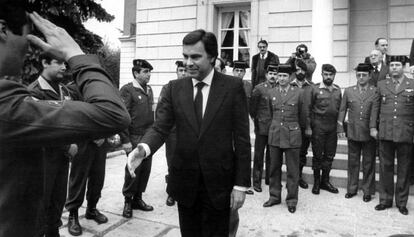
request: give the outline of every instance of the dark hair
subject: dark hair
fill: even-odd
[[[322,67],[322,71],[325,71],[330,72],[334,74],[336,74],[336,70],[334,66],[330,64],[323,64]]]
[[[0,19],[5,20],[7,24],[8,29],[14,33],[14,34],[21,35],[22,33],[22,27],[27,23],[26,10],[28,10],[28,5],[27,0],[0,0]]]
[[[268,46],[268,42],[265,40],[261,39],[257,44],[257,45],[261,44],[261,43],[266,45],[267,46]]]
[[[133,66],[132,68],[132,72],[134,79],[135,77],[134,72],[140,73],[141,70],[145,68],[135,65],[137,66]]]
[[[42,52],[41,54],[40,52],[39,59],[39,67],[41,72],[44,68],[43,67],[42,61],[45,60],[47,64],[50,64],[53,59],[57,59],[51,55],[52,54],[46,52]]]
[[[225,63],[224,60],[218,57],[215,59],[218,60],[220,63],[220,68],[222,72],[225,67]]]
[[[193,45],[200,41],[203,43],[206,53],[213,58],[216,59],[218,55],[218,48],[217,39],[213,32],[206,32],[206,31],[202,29],[198,29],[187,34],[183,39],[183,45]],[[214,67],[215,59],[212,63]]]
[[[297,53],[300,47],[301,48],[305,48],[305,52],[307,53],[308,51],[308,47],[304,44],[299,44],[296,48]]]
[[[382,39],[387,41],[387,39],[382,37],[380,37],[376,39],[375,42],[375,46],[377,46],[378,45],[380,40],[382,40]]]
[[[295,66],[297,66],[303,70],[303,71],[307,72],[307,67],[306,63],[302,60],[301,59],[297,59],[296,61],[295,59]]]

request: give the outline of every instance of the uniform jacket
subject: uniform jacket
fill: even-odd
[[[379,139],[396,142],[413,143],[414,129],[414,81],[405,76],[396,92],[392,79],[387,79],[378,83],[378,98],[377,103],[374,107],[375,111],[374,112],[379,115],[379,120],[371,120],[370,127],[375,129],[377,126],[377,121],[379,121]]]
[[[272,146],[283,148],[300,148],[302,140],[301,127],[310,127],[309,120],[306,123],[306,118],[308,118],[308,111],[303,103],[303,90],[295,86],[291,85],[288,90],[287,94],[283,97],[280,91],[280,87],[273,88],[269,93],[272,115],[272,120],[269,132],[268,143]]]
[[[324,87],[323,83],[317,83],[313,88],[311,95],[310,111],[311,125],[313,129],[315,124],[324,128],[331,129],[336,129],[337,120],[341,101],[341,91],[338,85],[333,84],[333,89],[331,93],[327,88]]]
[[[254,88],[251,96],[250,103],[249,112],[255,123],[256,133],[262,135],[268,135],[271,121],[271,116],[270,100],[269,93],[272,88],[271,82],[266,81],[266,82],[261,83]]]
[[[315,84],[311,81],[304,79],[306,80],[302,86],[302,87],[299,86],[299,82],[297,80],[295,76],[294,78],[289,85],[297,87],[301,89],[302,89],[303,106],[305,106],[307,110],[308,116],[309,116],[309,112],[311,104],[311,98],[314,85]],[[302,130],[305,130],[306,128],[301,126]],[[305,123],[301,123],[301,125],[306,125]],[[310,119],[309,117],[307,118]]]
[[[385,63],[382,59],[383,65],[387,65],[387,64],[389,61],[390,56],[387,54],[385,56]],[[364,63],[369,64],[371,63],[370,56],[367,56],[366,58],[365,56]]]
[[[146,92],[136,81],[125,85],[120,89],[121,97],[124,102],[127,109],[131,117],[131,123],[128,129],[121,133],[120,134],[122,144],[130,142],[129,135],[143,135],[148,128],[153,124],[154,120],[154,112],[153,108],[154,102],[153,93],[151,88],[148,84]]]
[[[257,73],[257,66],[260,55],[260,52],[252,57],[251,76],[252,87],[254,88],[257,85],[262,82],[266,80],[265,78],[258,78]],[[280,63],[279,58],[277,55],[269,51],[266,52],[268,53],[264,63],[265,69],[264,67],[265,71],[268,64],[269,66],[269,63],[279,64]]]
[[[0,214],[0,237],[19,236],[35,236],[35,226],[42,201],[43,179],[43,163],[41,147],[51,144],[62,145],[89,138],[97,138],[111,135],[125,129],[131,121],[116,88],[114,88],[106,72],[101,68],[98,58],[94,56],[79,55],[71,58],[68,62],[69,66],[73,71],[76,82],[84,93],[84,99],[89,103],[70,101],[58,102],[34,100],[27,88],[18,83],[2,79],[0,83]]]
[[[164,142],[174,124],[176,125],[177,139],[177,145],[169,169],[168,193],[181,204],[190,207],[194,202],[200,182],[200,177],[202,177],[210,199],[214,207],[218,209],[228,208],[229,202],[229,197],[234,185],[246,187],[250,187],[250,177],[251,151],[249,131],[249,123],[246,100],[242,80],[214,71],[208,99],[202,122],[201,128],[198,127],[194,106],[193,83],[191,78],[187,78],[170,81],[165,95],[158,104],[156,120],[152,128],[144,136],[140,142],[148,144],[153,154]]]
[[[342,99],[339,113],[338,117],[338,121],[342,123],[344,122],[347,111],[348,113],[348,117],[347,136],[349,140],[358,141],[368,141],[371,139],[370,134],[370,119],[376,119],[376,115],[373,106],[377,101],[378,96],[376,88],[373,86],[368,86],[365,93],[361,93],[359,88],[357,85],[346,88]],[[341,126],[340,130],[342,133],[343,129]]]

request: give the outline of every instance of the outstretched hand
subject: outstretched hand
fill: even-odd
[[[132,178],[135,178],[135,170],[142,162],[145,158],[146,157],[146,153],[144,149],[141,145],[138,145],[135,149],[130,152],[127,158],[127,167],[130,174]]]
[[[57,26],[48,20],[42,17],[38,13],[34,12],[28,15],[31,20],[39,31],[45,36],[46,42],[34,35],[28,34],[27,38],[30,42],[57,59],[67,61],[72,57],[78,55],[84,54],[80,47],[74,40],[66,31],[66,30]]]

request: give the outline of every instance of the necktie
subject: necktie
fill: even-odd
[[[197,122],[198,122],[198,126],[201,127],[202,120],[203,104],[203,99],[202,88],[204,87],[205,83],[203,82],[199,82],[196,84],[197,90],[196,96],[194,102],[194,106],[196,114]]]
[[[374,71],[376,73],[378,73],[378,65],[376,65]]]
[[[397,80],[393,80],[394,85],[395,87],[395,91],[397,91],[399,87],[399,81]]]
[[[365,94],[366,90],[366,88],[361,88],[360,94],[361,93],[363,96]]]

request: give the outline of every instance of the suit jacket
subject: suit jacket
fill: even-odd
[[[167,192],[181,204],[190,207],[195,201],[199,185],[205,185],[209,198],[216,209],[228,208],[231,192],[234,185],[248,187],[250,186],[250,170],[251,154],[249,130],[249,122],[247,108],[246,97],[241,80],[214,71],[212,82],[207,103],[202,122],[201,128],[198,127],[194,106],[193,92],[194,88],[191,78],[170,81],[164,95],[158,105],[156,112],[156,120],[153,126],[144,136],[141,142],[148,144],[152,153],[156,151],[165,141],[172,127],[176,124],[177,144],[169,169],[169,179]]]
[[[370,125],[371,128],[377,128],[377,121],[379,121],[379,139],[396,142],[413,143],[414,133],[414,81],[405,76],[399,86],[398,90],[395,89],[392,79],[388,79],[378,82],[378,99],[374,108],[375,109],[374,114],[378,116],[379,114],[379,119],[372,119]]]
[[[367,56],[366,58],[365,56],[364,63],[370,64],[371,63],[370,58],[370,56]],[[389,61],[390,56],[387,54],[386,55],[385,60],[384,65],[387,65]]]
[[[384,64],[382,64],[381,69],[379,71],[375,72],[375,70],[372,71],[371,76],[371,77],[368,83],[376,87],[379,81],[384,80],[385,80],[388,73],[389,69],[388,65]]]
[[[252,57],[252,61],[251,72],[252,78],[251,76],[252,86],[253,88],[260,83],[266,80],[265,78],[258,78],[257,73],[257,64],[260,56],[260,52]],[[268,50],[268,54],[264,64],[265,68],[263,69],[266,69],[267,65],[271,62],[277,64],[279,64],[279,57],[275,54],[269,51]]]
[[[310,128],[310,120],[304,124],[308,115],[308,111],[304,105],[303,100],[303,90],[297,87],[292,85],[285,96],[281,96],[280,87],[273,88],[269,94],[272,112],[272,120],[270,128],[268,141],[269,145],[282,148],[300,148],[302,142],[301,127],[305,127]]]
[[[347,136],[349,140],[358,141],[368,141],[371,139],[370,134],[370,128],[369,124],[371,119],[376,119],[375,112],[373,108],[374,103],[376,103],[378,96],[376,88],[370,85],[365,93],[361,94],[358,85],[352,86],[345,89],[341,103],[338,117],[338,121],[343,123],[347,112],[349,110],[348,117]],[[339,132],[343,132],[343,127],[341,127]]]

